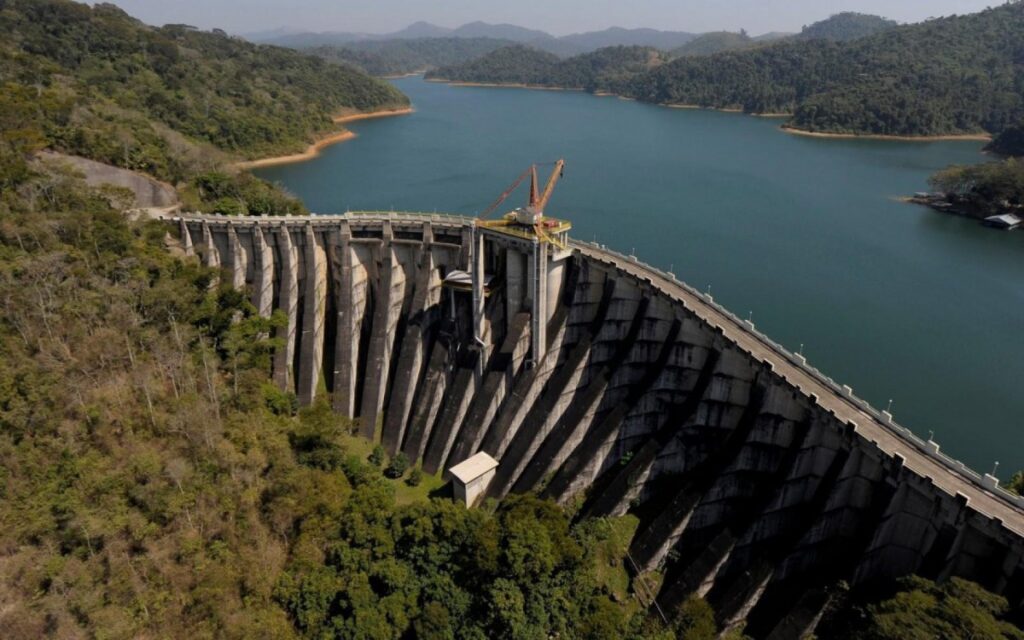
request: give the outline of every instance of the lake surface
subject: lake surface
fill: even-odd
[[[472,215],[484,209],[531,163],[566,158],[567,170],[547,210],[573,221],[577,239],[596,240],[673,272],[744,318],[751,314],[758,328],[795,352],[801,347],[811,363],[882,410],[892,398],[895,419],[925,438],[933,430],[944,451],[987,473],[998,459],[1003,479],[1024,466],[1024,235],[990,231],[973,222],[895,201],[895,197],[926,189],[930,173],[949,164],[982,162],[979,142],[920,143],[813,139],[783,134],[776,121],[734,114],[671,109],[578,93],[446,86],[408,77],[394,82],[415,102],[415,115],[354,123],[358,139],[328,148],[314,161],[259,170],[260,176],[283,183],[318,214],[370,209],[451,212]]]

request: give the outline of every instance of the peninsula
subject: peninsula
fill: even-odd
[[[304,152],[238,162],[233,165],[234,169],[243,170],[303,162],[316,158],[324,148],[356,137],[355,133],[348,129],[344,129],[313,142]],[[337,124],[343,124],[370,119],[407,115],[415,112],[412,107],[396,109],[388,109],[366,112],[359,112],[334,117],[333,121]]]

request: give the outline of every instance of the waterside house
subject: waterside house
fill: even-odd
[[[984,218],[983,225],[1004,230],[1013,230],[1018,228],[1024,221],[1021,217],[1016,214],[1008,213]]]

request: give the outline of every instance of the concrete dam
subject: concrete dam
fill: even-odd
[[[726,627],[747,623],[747,633],[760,638],[795,638],[815,627],[835,582],[863,586],[913,573],[937,580],[961,575],[1007,597],[1013,607],[1024,607],[1024,500],[1003,491],[994,477],[976,474],[904,428],[810,366],[675,277],[601,246],[561,238],[543,248],[526,235],[490,233],[472,219],[440,215],[352,212],[344,215],[277,218],[165,215],[184,249],[251,294],[252,303],[263,316],[281,309],[287,318],[273,362],[273,380],[307,404],[325,393],[337,412],[355,418],[364,437],[378,440],[391,455],[401,451],[431,474],[444,471],[482,450],[500,463],[485,495],[499,499],[510,493],[537,492],[590,517],[636,514],[641,523],[629,552],[632,572],[664,577],[650,591],[666,613],[695,593],[708,599]]]

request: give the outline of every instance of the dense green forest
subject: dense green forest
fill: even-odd
[[[179,186],[192,185],[186,191],[194,194],[213,193],[195,183],[198,176],[220,171],[226,162],[303,149],[318,136],[337,129],[332,115],[408,104],[406,98],[389,85],[347,68],[285,49],[256,46],[220,33],[201,32],[181,24],[152,29],[110,4],[93,7],[66,0],[8,0],[0,5],[0,97],[0,155],[22,157],[36,149],[47,148],[142,172]],[[230,174],[231,186],[215,175],[221,194],[238,195],[237,201],[255,203],[251,212],[295,212],[302,205],[250,176]]]
[[[545,79],[553,80],[561,59],[556,55],[521,45],[502,48],[469,62],[459,65],[441,67],[426,74],[426,79],[442,79],[452,81],[467,81],[510,84],[550,84]]]
[[[690,42],[670,52],[673,57],[701,56],[749,48],[760,44],[745,32],[738,33],[723,31],[703,34]]]
[[[991,640],[1024,640],[1024,630],[1002,619],[1008,613],[1005,599],[988,593],[977,585],[957,578],[938,584],[913,576],[901,580],[896,584],[876,590],[865,600],[837,598],[835,607],[828,612],[816,631],[816,638],[839,640],[928,640],[939,639],[978,640],[983,638]]]
[[[610,47],[562,60],[554,55],[519,45],[498,50],[466,64],[440,68],[427,74],[426,78],[460,82],[478,82],[508,84],[522,84],[583,89],[591,91],[607,90],[667,61],[668,55],[655,49],[644,47]]]
[[[1017,157],[1024,156],[1024,121],[1021,122],[1007,128],[1000,133],[986,148],[987,150],[1000,155]]]
[[[933,188],[946,195],[946,199],[956,212],[978,218],[982,218],[1003,213],[1014,212],[1024,217],[1024,161],[1012,159],[973,165],[958,165],[949,167],[937,173],[930,178],[930,183]]]
[[[444,66],[461,64],[475,59],[500,48],[512,45],[511,41],[488,38],[420,38],[414,39],[374,40],[351,43],[342,47],[326,46],[308,49],[304,51],[332,62],[347,64],[373,76],[392,76],[420,72]]]
[[[621,95],[655,103],[689,104],[713,108],[738,108],[750,113],[793,113],[790,126],[814,132],[918,136],[999,133],[1024,117],[1024,68],[1020,53],[1024,35],[1024,4],[1015,2],[971,15],[942,18],[915,25],[890,28],[870,36],[847,42],[813,39],[789,39],[748,50],[682,58],[635,73],[621,76],[608,88]],[[519,63],[531,59],[529,53],[504,49],[466,65],[438,70],[436,76],[468,81],[503,82],[506,76],[528,84],[558,84],[565,80],[544,65]],[[574,78],[574,86],[606,88],[592,77]]]
[[[855,40],[888,30],[898,26],[897,22],[873,15],[851,12],[844,12],[832,16],[829,18],[806,27],[795,37],[799,39],[822,39],[841,42]]]

